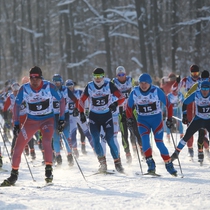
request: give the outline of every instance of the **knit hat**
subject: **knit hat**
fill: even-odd
[[[35,66],[31,68],[29,74],[30,78],[42,78],[42,70],[37,66]]]
[[[194,64],[190,66],[190,71],[193,72],[199,72],[199,67],[196,65]]]
[[[96,68],[93,70],[93,74],[104,74],[105,73],[103,69],[101,68]]]
[[[145,82],[151,85],[152,83],[152,79],[150,75],[146,73],[142,73],[144,74],[141,74],[139,78],[139,82]]]
[[[69,79],[67,80],[66,80],[65,84],[67,87],[70,86],[74,86],[74,84],[73,80]]]
[[[209,71],[205,70],[203,70],[201,74],[201,77],[202,79],[209,78]]]
[[[116,70],[116,75],[120,74],[121,73],[127,74],[126,73],[125,68],[122,66],[118,66]]]
[[[210,84],[209,81],[203,81],[201,84],[201,88],[210,88]]]

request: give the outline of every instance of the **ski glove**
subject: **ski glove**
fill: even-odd
[[[166,114],[165,110],[162,114],[163,121],[165,121],[166,117]]]
[[[183,124],[188,124],[189,122],[187,118],[187,114],[183,114],[182,121]]]
[[[63,120],[59,120],[58,123],[58,131],[59,133],[63,132],[65,124],[65,121]]]
[[[83,111],[82,113],[81,111],[80,116],[80,121],[83,123],[87,122],[86,121],[86,117]]]
[[[20,126],[19,125],[15,125],[13,128],[13,134],[16,138],[17,137],[20,131]]]
[[[170,129],[172,128],[173,124],[172,118],[168,118],[166,122],[166,126]]]
[[[114,113],[116,111],[118,104],[119,103],[115,102],[111,104],[110,104],[109,108],[112,113]]]
[[[73,117],[75,117],[79,116],[79,112],[77,108],[74,108],[73,113]]]
[[[125,111],[123,111],[121,117],[121,121],[122,123],[126,123],[126,115]]]
[[[134,123],[134,119],[133,118],[129,118],[128,120],[127,118],[127,125],[129,129],[133,130]]]

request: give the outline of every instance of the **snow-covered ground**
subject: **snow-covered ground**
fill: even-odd
[[[133,158],[133,163],[129,166],[127,165],[124,153],[121,146],[121,159],[127,175],[117,173],[113,175],[95,175],[91,176],[98,168],[99,164],[89,145],[87,144],[88,155],[80,155],[78,162],[84,174],[84,179],[76,164],[71,168],[68,167],[65,153],[62,149],[63,164],[61,168],[54,168],[54,185],[42,188],[37,188],[44,185],[44,166],[32,167],[41,163],[42,159],[41,153],[36,144],[36,152],[37,156],[36,160],[32,162],[28,156],[29,165],[36,181],[33,181],[23,155],[19,171],[19,177],[16,186],[0,188],[0,209],[40,209],[75,209],[79,210],[86,209],[96,210],[110,209],[114,210],[123,209],[138,209],[145,210],[149,209],[162,210],[181,210],[183,209],[198,210],[210,209],[210,162],[205,158],[204,166],[199,166],[197,159],[197,142],[193,143],[195,152],[194,162],[190,161],[187,155],[187,148],[185,147],[180,155],[180,160],[184,178],[180,176],[176,178],[168,174],[154,142],[152,142],[153,148],[153,156],[156,163],[156,171],[163,176],[156,178],[152,178],[140,175],[136,177],[135,172],[141,172],[137,156]],[[0,143],[4,158],[4,168],[10,171],[0,173],[0,183],[9,176],[11,167],[5,148],[4,149],[2,138],[0,138]],[[109,149],[107,149],[107,155],[108,167],[110,170],[114,169],[113,161],[110,155]],[[174,150],[173,143],[165,142],[171,155]],[[145,161],[141,161],[144,174],[148,170]],[[177,160],[175,166],[181,176]],[[118,138],[121,144],[121,138],[119,133]],[[10,144],[6,143],[9,150],[10,150]],[[173,138],[176,140],[176,133]],[[80,151],[80,143],[78,147]]]

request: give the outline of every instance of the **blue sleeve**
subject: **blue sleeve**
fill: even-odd
[[[159,100],[166,106],[167,106],[166,95],[165,94],[161,89],[157,88],[157,92]]]
[[[63,96],[61,92],[58,90],[54,84],[50,83],[50,90],[52,95],[59,101],[61,100]]]
[[[189,96],[183,101],[183,104],[187,105],[193,102],[194,102],[195,98],[195,92],[193,93]]]
[[[133,95],[133,91],[131,91],[131,92],[128,99],[127,103],[130,108],[132,108],[134,104]]]
[[[18,105],[22,105],[21,104],[23,100],[23,86],[21,86],[18,93],[16,97],[15,103]]]

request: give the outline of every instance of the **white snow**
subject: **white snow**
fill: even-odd
[[[43,188],[36,187],[44,185],[44,166],[33,167],[33,164],[40,164],[42,160],[41,153],[36,144],[36,152],[37,156],[36,160],[32,163],[30,157],[27,157],[34,178],[36,182],[32,180],[30,173],[23,155],[19,171],[19,178],[15,186],[9,187],[0,187],[0,209],[40,209],[57,209],[98,210],[108,210],[131,209],[135,210],[139,209],[144,210],[150,209],[161,210],[181,210],[185,209],[196,210],[204,210],[210,209],[210,172],[209,161],[205,155],[205,161],[203,166],[199,166],[197,159],[197,135],[194,144],[194,149],[195,153],[194,162],[190,161],[187,155],[187,146],[183,149],[180,155],[180,160],[184,178],[180,177],[180,171],[177,160],[175,167],[178,171],[179,177],[175,178],[168,174],[154,142],[152,140],[153,152],[153,157],[156,163],[156,171],[163,176],[157,178],[153,178],[140,176],[136,176],[135,172],[141,172],[137,157],[134,157],[131,167],[127,165],[122,147],[121,148],[121,159],[127,175],[122,175],[118,173],[114,175],[99,175],[89,176],[97,170],[99,164],[87,141],[87,148],[88,154],[85,156],[80,153],[78,162],[84,174],[86,181],[85,181],[76,164],[71,168],[68,167],[65,153],[62,149],[63,164],[60,169],[54,167],[54,185]],[[0,172],[0,182],[9,177],[11,166],[5,149],[3,145],[2,137],[0,143],[4,158],[4,163],[3,168],[9,170],[9,172]],[[107,147],[107,154],[108,168],[111,170],[115,168],[108,148]],[[173,143],[168,143],[166,139],[165,143],[171,155],[174,150]],[[145,161],[141,161],[144,174],[148,170]],[[178,136],[174,133],[174,140],[178,142]],[[119,133],[118,138],[121,145],[121,138]],[[78,148],[80,151],[80,144],[78,140]],[[6,143],[10,151],[10,144]]]

